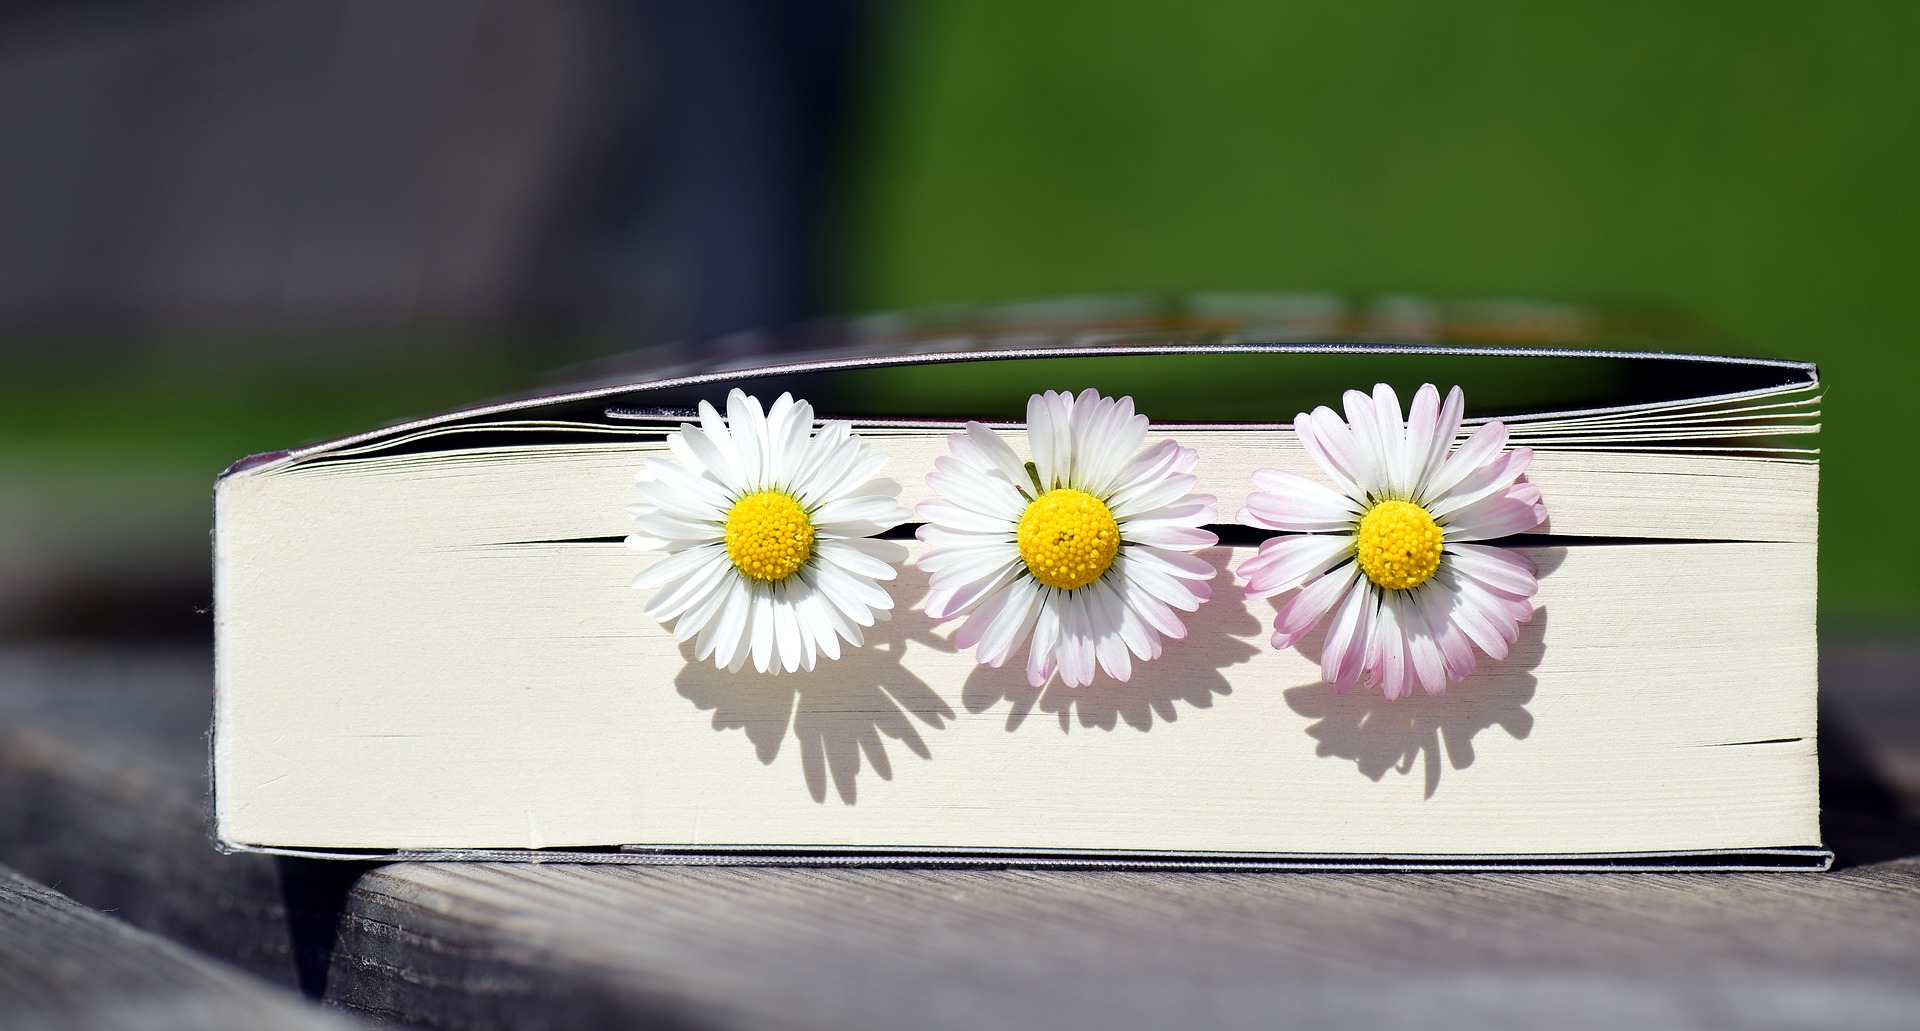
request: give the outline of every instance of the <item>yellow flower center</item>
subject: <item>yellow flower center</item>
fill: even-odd
[[[1358,565],[1372,582],[1385,589],[1402,590],[1414,588],[1430,579],[1438,569],[1443,550],[1442,531],[1429,513],[1419,505],[1399,499],[1377,503],[1360,520],[1356,544]]]
[[[741,573],[755,580],[766,582],[783,581],[798,571],[810,559],[815,533],[807,514],[792,496],[776,490],[764,490],[742,496],[729,511],[724,528],[728,557]]]
[[[1099,578],[1112,565],[1121,544],[1118,524],[1105,504],[1086,492],[1070,488],[1061,488],[1045,492],[1028,505],[1017,527],[1018,551],[1035,578],[1046,585],[1067,590],[1083,587]]]

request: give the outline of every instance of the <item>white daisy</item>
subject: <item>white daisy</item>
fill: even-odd
[[[749,659],[760,673],[814,669],[818,658],[838,659],[841,638],[859,647],[863,628],[888,617],[893,601],[879,581],[892,580],[907,551],[899,544],[869,538],[907,520],[911,514],[897,503],[898,483],[873,478],[887,459],[872,452],[845,422],[826,422],[812,435],[812,406],[783,393],[764,414],[760,402],[735,388],[728,397],[726,421],[708,402],[700,404],[700,427],[685,423],[665,440],[679,463],[649,458],[635,478],[643,502],[628,509],[640,528],[626,543],[635,549],[670,553],[634,579],[634,588],[659,588],[645,608],[649,615],[672,626],[675,641],[695,640],[695,658],[735,672]]]
[[[1291,473],[1266,468],[1252,474],[1256,489],[1239,515],[1240,521],[1291,534],[1267,540],[1237,572],[1249,581],[1249,598],[1290,594],[1275,617],[1274,648],[1290,648],[1333,611],[1321,659],[1323,677],[1344,691],[1363,681],[1393,699],[1410,692],[1416,683],[1432,695],[1475,671],[1474,647],[1498,661],[1506,656],[1521,623],[1531,619],[1537,582],[1533,564],[1514,551],[1472,543],[1532,530],[1547,518],[1538,488],[1522,478],[1533,454],[1527,447],[1504,451],[1508,429],[1497,420],[1481,425],[1457,450],[1451,447],[1461,426],[1464,396],[1456,386],[1442,403],[1433,384],[1421,387],[1403,424],[1398,397],[1383,383],[1371,395],[1349,390],[1345,395],[1346,421],[1325,406],[1297,416],[1293,426],[1304,447],[1337,489]]]
[[[1090,388],[1077,396],[1052,391],[1029,399],[1026,430],[1033,461],[1025,464],[997,434],[978,422],[949,437],[951,454],[938,459],[927,481],[939,497],[916,506],[924,525],[917,536],[930,547],[916,563],[931,576],[926,611],[937,620],[968,616],[953,638],[958,648],[975,648],[978,661],[999,668],[1032,636],[1026,670],[1031,686],[1043,686],[1057,669],[1070,688],[1091,684],[1096,666],[1118,681],[1129,679],[1133,657],[1148,661],[1161,655],[1161,637],[1184,639],[1186,630],[1176,611],[1191,612],[1209,597],[1213,566],[1190,552],[1216,544],[1217,536],[1201,527],[1215,517],[1214,497],[1193,493],[1196,452],[1165,439],[1142,451],[1149,420],[1134,413],[1132,398],[1106,399]]]

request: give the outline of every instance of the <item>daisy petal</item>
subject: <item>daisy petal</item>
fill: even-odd
[[[1493,459],[1505,445],[1509,432],[1503,422],[1491,421],[1477,428],[1460,447],[1450,454],[1426,484],[1426,493],[1418,500],[1430,501],[1444,496],[1469,475]]]
[[[1191,528],[1200,528],[1214,520],[1217,511],[1214,499],[1207,495],[1190,494],[1169,505],[1154,509],[1140,516],[1119,520],[1123,533],[1136,528],[1148,526],[1175,526]],[[1213,543],[1218,543],[1216,535]]]
[[[1264,468],[1253,471],[1252,480],[1257,491],[1300,500],[1289,502],[1289,507],[1311,518],[1355,520],[1363,513],[1365,507],[1360,501],[1330,489],[1312,479],[1282,470]]]
[[[1532,456],[1531,448],[1518,448],[1498,456],[1470,474],[1443,497],[1437,498],[1426,507],[1432,516],[1439,520],[1482,499],[1511,488],[1530,464]]]
[[[714,543],[670,555],[655,562],[635,577],[632,586],[637,589],[646,589],[658,587],[681,580],[708,563],[717,562],[724,566],[730,565],[726,558],[724,544]]]
[[[1272,469],[1263,469],[1255,473],[1256,490],[1249,495],[1246,506],[1238,515],[1242,521],[1266,528],[1297,533],[1325,533],[1349,531],[1361,515],[1359,505],[1354,501],[1304,477]]]
[[[765,458],[768,449],[765,416],[758,400],[736,388],[729,393],[727,400],[728,422],[748,485],[755,490],[768,486]]]
[[[1138,548],[1132,554],[1125,550],[1110,570],[1109,575],[1119,574],[1128,581],[1130,592],[1141,593],[1179,611],[1191,612],[1196,610],[1205,597],[1197,597],[1189,584],[1174,576],[1161,564],[1143,560]]]
[[[721,608],[700,632],[696,640],[696,659],[704,659],[711,654],[717,668],[732,668],[736,656],[744,653],[751,599],[749,591],[744,583],[735,582],[727,587]]]
[[[1427,452],[1421,460],[1413,485],[1413,493],[1416,498],[1431,498],[1433,494],[1428,487],[1443,465],[1455,439],[1458,435],[1464,413],[1464,396],[1459,386],[1450,389],[1435,418],[1433,431],[1429,439]]]
[[[947,546],[926,551],[916,560],[917,567],[927,572],[936,587],[953,585],[993,576],[1007,566],[1022,564],[1016,549],[1006,541],[986,539],[976,544]]]
[[[897,567],[906,560],[908,553],[906,546],[898,542],[864,537],[848,537],[844,538],[832,538],[830,544],[824,542],[822,546],[832,549],[852,549],[887,566],[885,574],[873,573],[875,579],[893,579],[897,574]]]
[[[883,492],[872,482],[885,465],[888,457],[856,444],[856,457],[839,479],[828,483],[823,492],[828,499],[853,493],[873,494]]]
[[[1145,441],[1148,425],[1146,418],[1135,415],[1131,398],[1110,399],[1101,397],[1096,390],[1088,389],[1075,399],[1072,415],[1073,484],[1098,497],[1110,493],[1129,460]]]
[[[1029,655],[1026,669],[1029,685],[1036,687],[1044,686],[1051,677],[1057,665],[1056,652],[1062,628],[1060,607],[1056,599],[1048,598],[1039,606],[1029,646]],[[1053,595],[1057,592],[1048,591],[1045,595]]]
[[[934,498],[919,503],[915,508],[915,513],[921,521],[956,530],[979,533],[1004,533],[1010,535],[1015,530],[1020,513],[1016,512],[1003,516],[994,516],[972,511],[942,498]]]
[[[682,424],[677,431],[666,435],[665,442],[671,452],[688,471],[696,476],[709,476],[726,488],[737,489],[738,484],[731,482],[729,466],[726,458],[705,432],[691,424]]]
[[[1380,442],[1381,456],[1386,472],[1388,489],[1396,496],[1408,494],[1410,476],[1406,435],[1401,413],[1401,406],[1396,393],[1389,384],[1380,383],[1375,386],[1372,396],[1377,438]]]
[[[829,615],[831,608],[815,589],[800,594],[798,609],[802,633],[811,643],[813,650],[830,661],[838,660],[841,654],[840,635],[836,632],[834,622]]]
[[[791,492],[805,504],[815,504],[820,501],[824,482],[818,482],[823,463],[851,437],[851,425],[845,421],[836,420],[823,422],[808,441],[797,464],[785,477]]]
[[[1374,592],[1364,583],[1347,592],[1334,614],[1322,651],[1322,673],[1325,680],[1346,690],[1356,683],[1363,665],[1367,619],[1374,602]]]
[[[804,506],[816,506],[833,497],[839,485],[852,478],[850,473],[868,451],[857,439],[849,437],[838,441],[816,453],[809,452],[804,478],[793,483],[792,490]]]
[[[814,553],[820,561],[832,563],[851,574],[871,580],[893,579],[895,572],[891,566],[861,549],[854,547],[847,541],[828,539],[817,542]]]
[[[1041,598],[1044,588],[1030,580],[1021,580],[1013,583],[1005,593],[1009,595],[1007,602],[993,622],[983,633],[976,653],[981,661],[995,668],[1002,666],[1027,639],[1043,607]]]
[[[1455,600],[1451,613],[1453,623],[1484,653],[1497,662],[1504,659],[1517,635],[1517,623],[1494,599],[1494,594],[1483,586],[1465,581],[1444,572],[1434,580],[1442,589],[1451,592]]]
[[[1159,636],[1140,614],[1136,607],[1129,604],[1119,588],[1108,587],[1119,617],[1118,634],[1130,653],[1144,660],[1158,658],[1161,652]]]
[[[642,535],[669,542],[682,542],[661,550],[671,550],[716,542],[724,539],[724,524],[719,521],[692,521],[649,507],[649,511],[629,512],[636,520]]]
[[[812,406],[804,400],[796,400],[786,392],[775,403],[775,412],[769,416],[769,436],[773,449],[773,471],[790,476],[799,469],[806,456],[814,419]]]
[[[1422,603],[1431,599],[1417,597],[1410,592],[1396,592],[1397,616],[1404,624],[1410,663],[1420,685],[1430,696],[1443,693],[1447,683],[1446,664],[1430,620],[1431,606]]]
[[[722,521],[736,499],[719,482],[692,473],[678,466],[657,460],[648,460],[640,475],[636,476],[636,488],[643,498],[658,509],[695,521]]]
[[[1071,402],[1070,395],[1050,391],[1030,397],[1027,413],[1027,429],[1036,473],[1042,490],[1051,490],[1066,483],[1072,472]]]
[[[1200,582],[1187,584],[1187,590],[1199,592],[1206,588],[1206,583],[1216,575],[1217,571],[1207,560],[1194,555],[1146,546],[1124,548],[1122,552],[1136,564],[1150,565],[1163,570],[1170,575],[1186,580]]]
[[[1452,613],[1458,605],[1458,598],[1438,581],[1431,581],[1422,590],[1434,596],[1423,600],[1423,614],[1427,620],[1430,630],[1441,651],[1449,681],[1460,681],[1475,672],[1477,664],[1468,636],[1454,620]]]
[[[1376,666],[1383,692],[1388,700],[1398,699],[1411,688],[1412,677],[1408,662],[1407,645],[1397,592],[1384,592],[1378,612]]]
[[[773,663],[775,630],[771,592],[757,586],[751,593],[750,638],[751,660],[757,672],[770,672]]]
[[[1352,541],[1344,536],[1292,535],[1273,538],[1261,544],[1255,556],[1241,565],[1236,574],[1248,581],[1247,597],[1258,599],[1296,589],[1308,580],[1324,572],[1345,557],[1352,547]]]
[[[1095,654],[1098,665],[1110,678],[1125,683],[1131,675],[1131,660],[1129,651],[1121,635],[1121,627],[1125,618],[1124,607],[1110,585],[1104,582],[1096,582],[1085,591],[1090,620],[1095,630]]]
[[[1010,446],[991,428],[979,422],[969,422],[964,433],[951,435],[948,439],[950,448],[956,456],[984,472],[996,472],[1011,485],[1021,488],[1028,486],[1029,480],[1024,465]]]
[[[1343,406],[1361,464],[1358,473],[1357,481],[1367,495],[1382,495],[1390,492],[1392,482],[1387,460],[1387,449],[1390,442],[1381,436],[1382,417],[1376,412],[1374,398],[1357,390],[1348,390],[1343,396]],[[1397,410],[1392,418],[1397,422],[1398,416]]]
[[[815,581],[831,604],[860,626],[870,626],[874,621],[876,612],[884,612],[892,607],[891,597],[872,580],[846,571],[835,563],[821,562],[812,564]]]
[[[1449,541],[1471,541],[1497,539],[1534,529],[1546,518],[1545,507],[1539,503],[1537,488],[1526,490],[1531,484],[1518,484],[1506,493],[1483,500],[1451,515],[1444,526],[1446,536]]]
[[[1142,590],[1133,589],[1131,583],[1125,594],[1125,599],[1130,609],[1135,612],[1146,626],[1161,635],[1176,640],[1184,639],[1186,635],[1185,625],[1170,606]]]
[[[1280,609],[1275,618],[1273,640],[1274,647],[1283,649],[1291,646],[1313,629],[1319,621],[1344,595],[1359,573],[1356,565],[1347,565],[1321,576],[1307,584]]]
[[[1408,409],[1405,427],[1405,492],[1411,496],[1426,479],[1428,461],[1433,450],[1433,441],[1437,433],[1440,413],[1440,401],[1437,388],[1429,383],[1421,386],[1417,391]]]
[[[1331,409],[1322,406],[1311,413],[1303,413],[1296,416],[1293,427],[1305,450],[1334,482],[1337,489],[1350,497],[1364,497],[1369,491],[1362,483],[1365,464],[1360,455],[1351,430]]]
[[[802,657],[802,648],[797,617],[785,586],[781,584],[768,591],[769,605],[773,620],[774,632],[774,650],[770,661],[789,674],[798,670]]]
[[[1116,518],[1128,518],[1169,503],[1189,491],[1196,480],[1190,475],[1195,453],[1171,440],[1161,440],[1133,458],[1119,476],[1110,493],[1104,496]]]
[[[703,400],[699,403],[700,431],[707,439],[711,452],[721,456],[722,467],[709,467],[717,473],[732,493],[744,493],[751,488],[751,483],[732,434],[725,422],[711,403]]]
[[[645,613],[664,624],[671,624],[687,611],[700,605],[711,592],[722,589],[726,581],[738,578],[728,562],[708,562],[690,572],[684,579],[661,588],[645,606]]]
[[[810,520],[817,531],[831,531],[836,525],[856,523],[876,526],[883,530],[904,522],[909,515],[892,497],[883,493],[839,497],[822,504],[810,514]]]
[[[1127,543],[1179,551],[1191,551],[1214,546],[1219,539],[1216,533],[1194,526],[1158,521],[1136,520],[1125,525],[1123,529],[1124,539]]]
[[[1095,667],[1095,635],[1084,593],[1060,591],[1057,596],[1063,603],[1064,619],[1060,643],[1056,650],[1063,682],[1069,687],[1080,687],[1091,683]]]
[[[935,460],[935,471],[926,477],[927,484],[942,498],[968,510],[987,515],[1007,513],[1023,509],[1027,501],[1012,484],[993,471],[985,470],[949,456],[943,456]]]
[[[1369,596],[1360,610],[1360,625],[1354,644],[1359,653],[1359,675],[1354,682],[1373,687],[1379,683],[1379,661],[1384,605],[1382,593],[1368,582],[1358,588]]]
[[[807,577],[807,585],[813,589],[812,595],[817,603],[816,613],[838,637],[856,648],[862,646],[864,641],[862,625],[848,618],[844,612],[830,602],[828,595],[821,589],[812,577]]]
[[[1461,574],[1499,590],[1523,597],[1530,597],[1537,589],[1536,571],[1532,563],[1525,556],[1501,548],[1469,544],[1449,544],[1445,550],[1446,557]]]

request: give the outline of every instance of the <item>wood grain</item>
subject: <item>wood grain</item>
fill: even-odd
[[[216,854],[207,844],[203,805],[206,666],[194,657],[44,655],[0,660],[0,857],[96,905],[138,901],[128,918],[359,1011],[443,1027],[1145,1027],[1274,1024],[1480,1026],[1909,1027],[1920,1003],[1920,840],[1871,758],[1893,745],[1851,750],[1836,732],[1861,729],[1844,715],[1823,720],[1828,836],[1845,868],[1833,874],[1219,874],[1014,870],[653,868],[514,864],[347,864]],[[1829,648],[1829,681],[1855,676],[1845,652]]]
[[[555,986],[512,976],[531,953],[542,968],[566,974],[566,994],[627,1012],[668,1012],[735,1027],[1149,1027],[1249,1025],[1285,1014],[1373,1026],[1404,1023],[1624,1026],[1695,1013],[1717,1026],[1789,1025],[1830,1013],[1862,1026],[1899,1026],[1920,1006],[1913,927],[1920,918],[1920,870],[1906,864],[1831,877],[1637,875],[1617,877],[1382,875],[1302,876],[1108,873],[696,870],[415,866],[375,871],[358,886],[337,954],[393,967],[393,975],[354,986],[350,1002],[406,1012],[425,1008],[474,1027],[487,1009],[511,1004],[523,1012]],[[452,963],[490,999],[425,990]],[[510,940],[474,930],[513,926]]]
[[[90,910],[53,891],[0,866],[0,1025],[14,1031],[63,1028],[204,1031],[263,1028],[309,1029],[346,1028],[352,1023],[322,1012],[290,994],[275,990],[171,943]]]

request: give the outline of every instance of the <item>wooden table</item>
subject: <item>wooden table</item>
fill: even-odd
[[[218,854],[209,844],[205,813],[206,660],[200,653],[47,651],[0,655],[0,860],[117,918],[362,1016],[442,1027],[1194,1027],[1302,1022],[1325,1026],[1554,1027],[1920,1027],[1920,748],[1919,647],[1828,643],[1822,743],[1827,839],[1841,859],[1833,874],[1430,874],[1168,873],[960,869],[741,869],[482,864],[351,864]]]
[[[245,1031],[266,1027],[318,1031],[350,1027],[349,1022],[324,1015],[290,993],[277,990],[176,945],[88,909],[47,888],[0,867],[0,1026],[13,1031],[69,1029],[167,1031]]]

